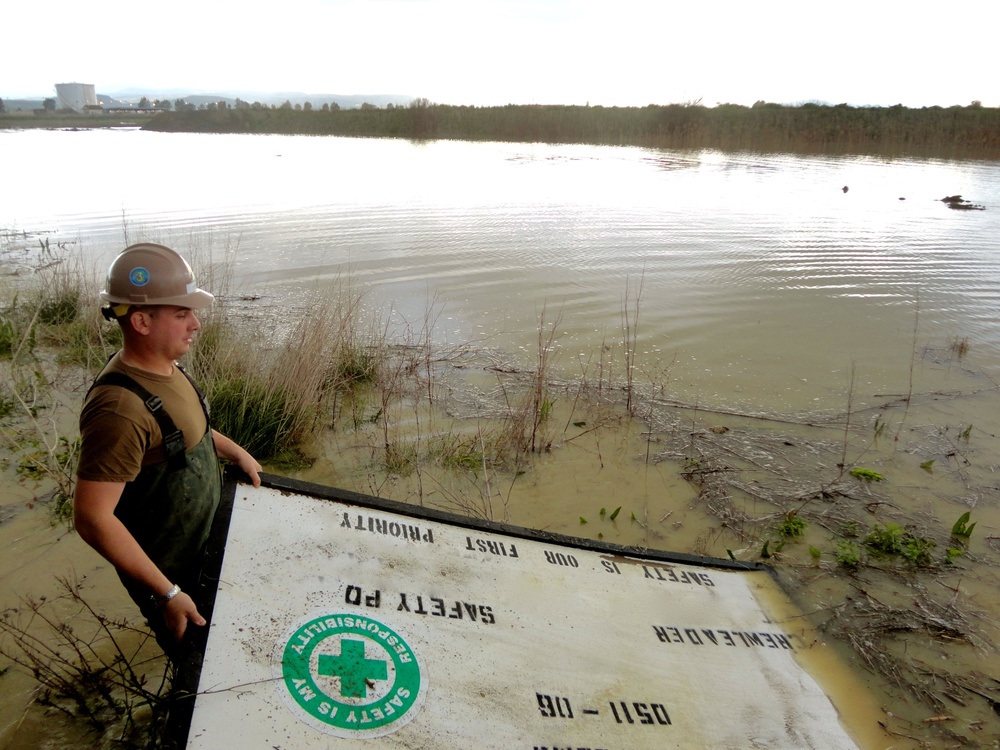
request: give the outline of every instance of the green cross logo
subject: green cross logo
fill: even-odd
[[[310,618],[294,628],[275,650],[280,662],[282,692],[288,705],[309,724],[325,732],[341,737],[378,737],[395,731],[413,719],[422,704],[426,686],[416,655],[409,644],[396,632],[376,620],[345,614],[330,614]]]
[[[365,645],[364,641],[341,638],[341,652],[340,656],[320,655],[318,670],[321,675],[340,677],[340,694],[345,697],[360,698],[367,698],[367,687],[369,680],[387,680],[387,663],[383,660],[365,658]]]

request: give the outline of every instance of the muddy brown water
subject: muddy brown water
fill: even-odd
[[[484,421],[469,406],[494,392],[504,371],[530,372],[537,358],[538,327],[553,327],[552,416],[545,429],[551,449],[536,456],[525,474],[469,477],[427,468],[401,477],[371,468],[379,438],[374,426],[325,434],[312,448],[316,461],[295,475],[311,481],[623,544],[759,559],[765,540],[786,595],[850,671],[842,692],[858,681],[874,694],[886,728],[865,727],[866,747],[993,747],[1000,732],[998,721],[997,589],[1000,337],[1000,167],[994,163],[779,156],[526,144],[414,143],[341,139],[30,131],[0,134],[0,143],[25,183],[0,187],[0,227],[31,235],[6,234],[5,262],[25,269],[42,262],[40,236],[97,270],[130,238],[164,241],[198,258],[232,264],[231,310],[296,318],[309,314],[311,296],[347,277],[368,288],[366,303],[402,341],[429,334],[440,351],[456,347],[484,354],[473,366],[442,364],[435,377],[443,393],[438,414],[403,408],[392,420],[399,440],[420,441],[434,429],[476,431]],[[0,575],[5,606],[25,596],[54,596],[56,575],[76,574],[98,606],[117,616],[132,612],[112,573],[33,498],[47,490],[22,481],[11,462],[5,467]],[[929,568],[871,556],[851,574],[838,561],[842,541],[861,545],[868,531],[893,523],[935,543]],[[12,670],[1,676],[0,747],[29,747],[57,723],[25,710],[33,683]],[[638,418],[628,419],[619,395],[581,406],[581,382],[623,381],[624,322],[632,326]],[[139,161],[154,153],[175,167],[149,183],[125,184],[100,169],[110,157]],[[952,524],[967,510],[977,525],[964,554],[944,565]],[[809,521],[804,538],[781,545],[777,526],[791,509]],[[91,181],[46,179],[38,163],[72,164]],[[960,192],[986,211],[952,212],[939,198]],[[878,471],[886,481],[866,483],[844,472],[855,465]]]

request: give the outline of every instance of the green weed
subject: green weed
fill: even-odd
[[[961,541],[964,545],[968,544],[972,533],[977,523],[968,524],[972,513],[967,511],[956,521],[952,528],[951,533],[952,537]]]
[[[868,534],[864,542],[866,547],[875,555],[880,557],[899,556],[911,564],[917,566],[929,566],[933,562],[931,553],[936,547],[934,540],[924,537],[914,536],[896,524],[889,523],[884,526],[878,525]]]
[[[431,454],[435,456],[442,466],[459,470],[476,472],[481,469],[486,461],[478,440],[474,437],[465,438],[455,435],[448,435],[439,439],[436,444],[431,450]]]
[[[888,556],[901,554],[903,541],[905,533],[903,528],[896,524],[889,523],[884,526],[877,525],[865,538],[865,546],[873,553],[878,556]]]
[[[952,564],[960,557],[964,554],[964,550],[959,548],[946,548],[945,553],[944,564]]]
[[[48,326],[63,326],[76,320],[79,315],[79,298],[77,294],[71,294],[67,293],[59,298],[42,303],[39,308],[37,317],[38,323]]]
[[[837,549],[835,553],[835,557],[838,564],[849,569],[855,569],[861,564],[861,548],[853,541],[844,539],[838,542]]]
[[[885,479],[883,475],[871,469],[856,467],[849,471],[850,475],[863,481],[868,482],[879,482]]]
[[[213,425],[221,432],[242,446],[259,460],[265,461],[293,446],[298,438],[297,429],[299,422],[297,409],[286,389],[267,384],[254,375],[245,374],[226,380],[217,380],[206,395],[211,405]]]
[[[409,474],[417,467],[418,457],[417,449],[411,445],[401,445],[397,443],[389,443],[385,445],[384,456],[384,467],[387,472],[392,474],[405,475]]]
[[[783,539],[797,539],[803,536],[808,525],[808,522],[793,511],[786,515],[777,530],[778,535]]]

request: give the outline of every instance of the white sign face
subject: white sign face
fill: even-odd
[[[477,748],[555,750],[810,748],[837,750],[857,747],[840,725],[833,704],[794,658],[807,645],[769,620],[751,585],[767,572],[729,570],[651,560],[465,527],[388,510],[269,489],[237,486],[219,587],[188,739],[189,749],[358,748]]]

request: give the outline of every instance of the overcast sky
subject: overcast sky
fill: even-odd
[[[632,106],[701,100],[704,104],[819,101],[863,105],[949,106],[979,100],[986,106],[1000,106],[1000,83],[996,78],[995,0],[967,0],[957,3],[874,0],[810,3],[799,0],[706,0],[284,0],[280,2],[177,0],[171,2],[27,0],[5,4],[0,52],[0,98],[53,96],[55,82],[95,83],[98,93],[168,89],[196,93],[292,91],[310,94],[401,94],[441,103],[474,105],[550,103]]]

